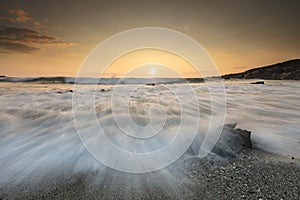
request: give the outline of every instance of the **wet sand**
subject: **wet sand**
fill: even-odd
[[[295,199],[299,199],[300,188],[300,169],[299,160],[288,157],[280,157],[255,149],[248,149],[242,151],[238,157],[225,159],[215,158],[186,158],[178,161],[170,167],[161,171],[139,175],[129,174],[116,171],[111,169],[107,169],[103,172],[93,171],[68,174],[68,172],[49,175],[38,181],[34,180],[28,180],[15,184],[3,185],[0,189],[0,199]]]

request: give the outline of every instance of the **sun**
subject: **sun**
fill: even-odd
[[[154,68],[150,68],[149,73],[151,75],[156,75],[156,69]]]

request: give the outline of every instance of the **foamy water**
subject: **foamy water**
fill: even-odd
[[[85,148],[78,136],[73,118],[72,101],[72,93],[67,91],[74,85],[64,84],[9,83],[0,83],[0,100],[1,104],[0,123],[0,183],[24,178],[34,174],[41,176],[53,170],[66,169],[75,172],[86,170],[100,170],[106,168],[92,157]],[[185,89],[187,84],[171,84],[173,85],[140,86],[130,97],[129,113],[136,127],[125,127],[129,123],[120,124],[125,129],[135,130],[139,137],[144,136],[150,140],[145,142],[133,139],[128,140],[122,132],[122,127],[117,127],[113,114],[114,106],[122,108],[122,96],[118,97],[115,106],[110,100],[114,90],[114,86],[110,85],[103,86],[99,85],[95,92],[93,85],[81,85],[77,94],[83,98],[89,93],[95,93],[94,105],[97,121],[94,114],[84,107],[91,102],[83,102],[81,110],[78,114],[81,122],[76,125],[84,130],[87,142],[99,139],[95,133],[96,127],[100,125],[109,139],[116,145],[130,152],[145,152],[152,151],[166,145],[174,136],[179,125],[182,121],[181,116],[182,112],[180,102],[171,90],[180,91],[185,99],[185,111],[187,115],[186,120],[193,122],[196,115],[195,111],[200,111],[200,123],[197,131],[187,123],[181,129],[187,133],[187,138],[192,139],[191,133],[195,131],[201,134],[207,130],[211,114],[211,99],[205,84],[192,84],[191,86],[198,99],[198,103],[189,98],[193,95]],[[245,129],[252,132],[251,138],[255,147],[277,154],[290,155],[300,158],[300,86],[298,81],[266,81],[266,85],[253,85],[246,81],[226,81],[225,85],[226,97],[226,123],[237,123],[238,128]],[[163,122],[163,130],[153,125],[152,130],[162,134],[144,135],[149,132],[143,132],[143,128],[152,123],[159,124]],[[130,85],[117,86],[124,91],[130,91]],[[120,112],[117,116],[121,122],[124,121]],[[109,152],[105,152],[108,156],[112,156]]]

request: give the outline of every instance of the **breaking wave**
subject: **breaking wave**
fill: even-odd
[[[48,84],[31,84],[2,82],[0,89],[0,99],[1,103],[0,114],[0,185],[10,181],[18,181],[33,175],[41,177],[52,171],[67,170],[74,172],[101,170],[105,168],[89,154],[78,137],[73,119],[72,104],[72,85]],[[253,85],[246,81],[226,81],[225,86],[227,102],[226,123],[237,123],[237,127],[251,132],[251,138],[254,147],[277,154],[292,155],[296,158],[300,158],[300,126],[299,122],[300,116],[300,86],[298,81],[269,81],[264,85]],[[159,136],[148,144],[135,141],[129,141],[117,135],[120,131],[114,124],[111,104],[109,99],[115,86],[111,85],[98,85],[96,90],[89,85],[82,85],[79,94],[83,97],[88,93],[95,92],[95,109],[97,119],[112,142],[123,147],[129,151],[140,152],[151,150],[166,144],[165,139],[172,138],[172,134],[180,121],[180,112],[179,105],[170,91],[163,85],[150,86],[144,85],[131,98],[131,116],[135,123],[144,126],[150,123],[151,119],[144,108],[151,107],[152,103],[158,102],[169,117],[166,124],[165,137]],[[201,119],[198,131],[201,145],[201,134],[206,131],[210,116],[218,113],[211,113],[211,100],[205,84],[191,84],[199,100],[199,105],[191,104],[186,107],[186,112],[191,114],[196,105],[199,109]],[[92,120],[95,116],[86,111],[84,103],[79,116],[82,121],[81,127],[85,130],[87,139],[92,140],[98,139],[94,134],[98,125]],[[171,86],[182,92],[189,103],[189,94],[185,94],[184,84],[175,84]],[[161,114],[158,110],[154,110],[152,114],[160,119]],[[125,92],[131,85],[121,85]],[[192,131],[188,125],[182,128],[186,131]]]
[[[200,83],[204,82],[204,79],[200,78],[186,78],[188,79],[180,78],[121,78],[88,78],[84,77],[80,78],[66,77],[31,77],[25,78],[7,77],[4,76],[0,77],[0,82],[19,82],[30,83],[51,84],[90,84],[92,85],[97,84],[105,85],[118,84],[140,84],[159,83],[163,84],[182,83],[190,82],[191,83]]]

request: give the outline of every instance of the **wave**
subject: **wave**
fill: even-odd
[[[95,78],[83,77],[79,78],[71,77],[30,77],[24,78],[10,77],[0,76],[0,82],[22,82],[29,83],[52,84],[90,84],[92,85],[97,84],[106,85],[115,84],[149,84],[153,83],[160,84],[185,83],[199,83],[204,82],[204,78]]]
[[[159,85],[155,87],[142,87],[135,91],[133,85],[119,86],[120,93],[115,93],[117,88],[109,86],[99,86],[106,91],[94,90],[94,87],[80,85],[76,92],[57,93],[58,85],[43,87],[25,87],[20,83],[13,86],[3,84],[0,97],[1,104],[0,113],[0,187],[12,181],[18,181],[45,176],[50,172],[69,170],[73,172],[100,171],[107,168],[95,160],[82,143],[77,133],[78,127],[83,133],[84,138],[90,145],[94,142],[102,141],[99,134],[99,124],[108,139],[115,145],[127,151],[140,153],[151,152],[164,146],[171,141],[179,128],[189,136],[196,130],[191,124],[197,116],[195,111],[200,111],[200,120],[195,141],[192,147],[194,152],[198,152],[204,138],[212,116],[218,116],[219,112],[212,112],[213,99],[209,95],[217,95],[218,91],[210,94],[205,84],[191,85],[198,99],[198,104],[192,100],[193,94],[186,89],[185,84],[171,85]],[[298,82],[278,81],[269,81],[264,85],[254,85],[231,81],[225,82],[226,100],[226,124],[237,124],[236,128],[251,131],[251,140],[253,147],[276,154],[293,156],[297,159],[300,158],[300,152],[299,117],[300,87]],[[121,129],[137,130],[129,133],[145,133],[150,134],[139,127],[145,127],[156,121],[160,122],[166,119],[165,123],[160,132],[147,140],[138,140],[124,133]],[[218,154],[231,154],[231,145],[224,144],[222,140],[212,152]],[[98,153],[104,152],[110,158],[118,158],[116,164],[124,166],[122,160],[127,158],[113,154],[106,148],[96,149]],[[132,122],[128,121],[122,109],[128,108]],[[124,106],[125,97],[130,94],[128,107]],[[166,155],[168,159],[176,151],[169,151]],[[146,162],[137,162],[137,166],[143,167]],[[211,126],[214,130],[219,130],[219,126]],[[71,85],[65,85],[62,87],[71,89]],[[182,112],[187,113],[187,117],[182,117]],[[76,100],[78,106],[71,107]],[[219,123],[221,119],[216,118],[215,122]],[[183,101],[179,101],[177,97],[182,97]],[[77,113],[74,119],[74,107]],[[230,144],[236,144],[229,138]],[[216,111],[221,107],[216,104]],[[160,159],[153,163],[160,164]],[[86,98],[92,94],[94,98]],[[78,98],[72,98],[75,93]],[[102,148],[101,144],[95,147]],[[177,96],[172,91],[177,91]],[[112,96],[115,101],[111,101]]]

